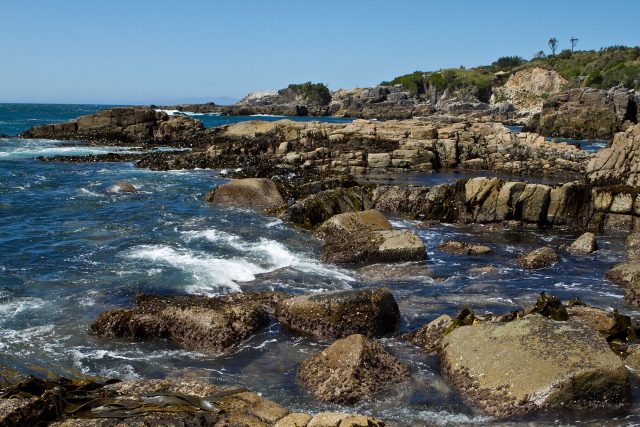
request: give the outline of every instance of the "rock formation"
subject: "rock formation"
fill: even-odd
[[[340,404],[354,404],[361,400],[374,398],[378,394],[409,376],[408,369],[397,359],[385,351],[380,344],[362,335],[355,334],[336,341],[332,345],[316,355],[303,362],[298,369],[297,377],[307,389],[320,400]]]
[[[507,323],[482,323],[472,326],[458,327],[442,339],[441,359],[444,370],[464,396],[487,413],[498,416],[526,413],[546,408],[621,405],[629,398],[630,389],[627,370],[621,360],[611,349],[600,333],[583,323],[571,320],[563,322],[554,321],[538,315],[532,315]]]
[[[546,136],[571,138],[576,139],[610,139],[617,132],[626,130],[630,126],[639,122],[639,105],[640,96],[633,90],[618,87],[607,90],[584,88],[572,89],[553,96],[544,102],[541,113],[533,117],[526,129]]]
[[[283,325],[293,330],[325,339],[333,339],[345,337],[354,334],[360,334],[370,337],[376,337],[384,335],[394,330],[399,319],[400,315],[396,301],[388,289],[363,289],[328,292],[310,295],[303,295],[280,301],[276,308],[276,316]]]
[[[215,353],[227,351],[241,343],[261,328],[268,324],[268,311],[272,311],[276,301],[285,298],[285,294],[270,292],[248,292],[213,298],[198,296],[184,296],[166,297],[142,295],[135,298],[135,308],[111,310],[101,314],[91,328],[92,332],[104,337],[129,339],[170,338],[178,344],[193,350]]]

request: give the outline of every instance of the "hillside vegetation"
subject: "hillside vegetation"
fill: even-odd
[[[510,74],[525,68],[536,67],[555,70],[567,80],[566,89],[577,87],[589,87],[606,89],[619,85],[640,90],[640,47],[613,46],[594,51],[575,51],[565,50],[554,56],[545,56],[539,53],[529,61],[517,56],[508,56],[500,58],[490,65],[467,69],[463,67],[424,72],[418,71],[397,77],[390,81],[381,82],[381,85],[395,85],[399,84],[416,96],[427,94],[434,89],[440,93],[447,88],[455,90],[466,87],[473,87],[481,100],[485,101],[489,99],[493,87],[503,85]]]

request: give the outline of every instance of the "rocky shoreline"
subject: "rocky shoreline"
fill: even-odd
[[[534,132],[514,133],[501,124],[458,117],[379,121],[359,120],[346,124],[253,121],[206,130],[198,120],[139,108],[118,108],[83,117],[74,122],[37,127],[23,133],[22,137],[68,139],[119,145],[189,147],[190,151],[142,154],[140,158],[124,157],[69,158],[73,161],[138,160],[138,166],[159,170],[205,168],[236,169],[234,180],[213,189],[206,197],[208,203],[257,209],[306,230],[323,242],[322,260],[329,263],[353,265],[425,260],[424,243],[412,231],[395,229],[386,216],[402,216],[421,220],[426,228],[435,223],[485,224],[488,229],[561,228],[584,234],[567,248],[543,247],[517,258],[522,269],[543,269],[568,256],[583,256],[597,248],[598,231],[620,230],[631,234],[627,242],[628,262],[611,268],[607,278],[627,288],[626,303],[639,308],[640,199],[635,152],[640,141],[640,124],[616,133],[610,147],[593,154],[570,144],[549,141]],[[374,288],[304,295],[247,292],[217,297],[139,295],[132,306],[104,312],[96,320],[90,332],[106,339],[143,340],[161,337],[187,349],[217,354],[229,352],[274,320],[288,331],[332,344],[303,362],[297,370],[298,381],[319,401],[350,405],[379,396],[400,386],[412,375],[400,359],[389,353],[378,339],[407,340],[428,352],[435,352],[449,381],[472,406],[493,417],[510,419],[530,413],[567,408],[624,408],[632,401],[630,379],[639,368],[635,319],[574,301],[565,304],[543,294],[534,307],[513,307],[513,312],[477,315],[464,306],[456,318],[444,315],[410,334],[398,335],[397,324],[400,314],[392,289]],[[248,392],[232,394],[233,403],[216,403],[221,411],[193,410],[132,416],[127,422],[155,423],[154,417],[175,417],[186,425],[213,424],[338,426],[385,425],[378,419],[345,415],[288,414],[287,410]],[[367,174],[426,173],[450,170],[483,171],[496,175],[466,179],[433,187],[374,184],[366,180]],[[46,407],[43,394],[16,407],[14,400],[1,400],[1,417],[32,423],[30,404]],[[447,242],[440,248],[457,254],[482,256],[492,249],[463,242]],[[196,385],[179,393],[203,397],[216,392]],[[530,176],[551,176],[559,180],[555,186],[527,181]],[[111,396],[140,396],[145,382]],[[169,382],[151,392],[184,390],[180,384]],[[111,425],[101,419],[87,421],[87,425]]]

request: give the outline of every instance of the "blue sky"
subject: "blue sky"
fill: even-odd
[[[578,49],[594,49],[615,44],[640,45],[640,1],[502,1],[411,1],[405,0],[383,1],[266,1],[112,0],[104,1],[2,0],[0,7],[0,102],[159,103],[169,103],[195,100],[204,101],[221,96],[241,97],[249,91],[280,88],[304,81],[324,82],[332,89],[372,85],[411,71],[486,64],[501,56],[518,55],[528,58],[541,49],[547,50],[546,42],[552,35],[560,39],[560,49],[568,47],[570,36],[579,37]]]

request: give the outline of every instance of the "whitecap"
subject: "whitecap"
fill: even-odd
[[[4,303],[0,303],[0,313],[4,319],[10,316],[14,316],[24,311],[28,310],[32,310],[41,308],[45,305],[45,301],[40,298],[29,297],[25,298],[22,298],[10,301]]]
[[[244,241],[238,236],[224,231],[212,229],[197,231],[187,231],[183,233],[187,240],[199,239],[203,239],[230,247],[246,255],[248,255],[257,262],[264,266],[264,272],[268,272],[288,267],[304,272],[308,272],[320,275],[329,275],[337,279],[345,281],[352,281],[356,279],[337,269],[327,267],[319,261],[303,254],[297,254],[288,249],[285,245],[277,241],[265,238],[261,238],[256,242]]]
[[[259,266],[241,259],[226,259],[213,257],[206,254],[162,245],[143,245],[134,248],[128,253],[129,258],[149,261],[156,264],[169,266],[183,270],[189,273],[196,282],[190,289],[196,293],[206,293],[220,287],[227,288],[232,291],[241,291],[237,283],[248,282],[255,280],[255,274],[267,272]]]

